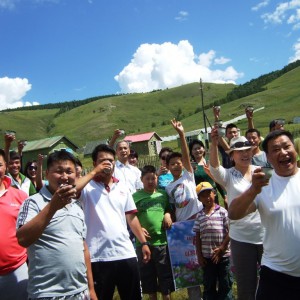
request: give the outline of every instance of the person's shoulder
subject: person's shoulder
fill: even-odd
[[[13,197],[21,201],[23,201],[27,199],[28,198],[28,194],[27,193],[20,189],[14,188],[13,186],[9,186],[8,185],[7,190],[9,194],[8,195]]]
[[[163,189],[159,188],[155,191],[155,194],[160,195],[167,196],[167,192]]]
[[[228,211],[223,207],[219,205],[216,205],[216,209],[219,209],[219,212],[227,216],[228,215]]]
[[[132,194],[132,197],[135,199],[140,197],[140,196],[145,194],[145,192],[142,188],[141,190],[139,190]]]

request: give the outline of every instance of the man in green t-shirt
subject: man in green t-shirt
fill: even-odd
[[[154,166],[147,165],[143,167],[141,177],[144,187],[143,189],[133,194],[133,198],[135,202],[138,211],[137,216],[140,222],[145,235],[148,241],[151,252],[151,260],[146,264],[143,263],[142,258],[141,244],[137,241],[137,246],[136,250],[140,269],[143,294],[149,294],[151,299],[157,299],[157,292],[161,292],[164,300],[171,299],[170,296],[171,292],[174,291],[174,286],[170,261],[167,245],[167,239],[165,230],[171,227],[172,222],[168,197],[166,192],[162,190],[157,190],[157,174]]]

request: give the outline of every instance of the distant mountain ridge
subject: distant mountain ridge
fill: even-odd
[[[76,144],[82,146],[89,141],[108,139],[116,128],[124,128],[127,134],[155,131],[161,136],[171,135],[175,133],[170,124],[170,119],[174,117],[182,121],[186,131],[203,128],[203,119],[199,83],[192,83],[178,87],[146,93],[141,93],[118,95],[109,95],[90,98],[83,100],[49,104],[1,111],[0,126],[1,130],[12,129],[17,131],[17,138],[31,140],[60,135],[65,135]],[[287,122],[300,115],[300,60],[281,69],[259,77],[241,85],[203,83],[204,106],[208,119],[213,121],[211,106],[215,104],[222,104],[221,116],[224,121],[244,113],[244,107],[250,104],[257,108],[264,106],[263,112],[258,112],[255,116],[255,125],[259,128],[267,128],[269,121],[273,118],[284,117]],[[239,126],[243,131],[246,126],[245,121],[240,121]],[[4,142],[0,140],[0,146]]]

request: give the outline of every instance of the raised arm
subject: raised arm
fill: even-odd
[[[34,217],[27,223],[21,226],[17,231],[17,238],[20,245],[26,248],[39,239],[45,229],[56,212],[57,210],[61,209],[68,204],[69,204],[72,198],[75,198],[76,190],[72,185],[68,185],[63,187],[57,189],[57,190],[52,197],[49,203]]]
[[[123,134],[122,131],[123,130],[117,129],[114,132],[114,133],[112,137],[109,142],[109,146],[112,148],[114,148],[114,146],[116,142],[117,139]]]
[[[185,136],[184,129],[180,121],[175,120],[177,119],[172,119],[171,122],[172,125],[179,135],[181,147],[182,158],[182,162],[184,167],[188,172],[193,173],[193,169],[190,161],[189,154],[188,146],[186,141]]]
[[[219,157],[218,144],[218,138],[219,140],[218,134],[218,130],[217,128],[213,128],[211,132],[211,139],[210,156],[210,166],[214,168],[218,168],[220,165]]]
[[[7,163],[8,163],[10,159],[10,155],[9,155],[11,144],[16,138],[15,135],[9,134],[6,133],[4,136],[4,143],[5,159]]]
[[[43,163],[44,155],[40,154],[38,154],[37,161],[37,165],[36,182],[36,188],[38,192],[43,186]]]
[[[248,108],[249,107],[246,107],[245,112],[247,118],[248,128],[248,129],[252,129],[256,128],[254,127],[253,114],[254,116],[253,110]]]
[[[233,199],[229,207],[228,212],[228,217],[233,220],[235,220],[240,219],[244,217],[248,214],[253,212],[256,210],[256,206],[254,202],[255,197],[261,192],[263,186],[264,186],[268,185],[268,181],[264,178],[264,173],[261,172],[260,168],[257,168],[254,172],[252,176],[252,183],[249,189],[237,197]]]

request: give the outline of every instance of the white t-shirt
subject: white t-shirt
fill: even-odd
[[[143,188],[143,184],[141,181],[141,171],[136,167],[129,164],[124,164],[117,160],[115,164],[114,175],[115,178],[127,185],[131,193],[132,194],[136,192],[138,190]]]
[[[279,176],[274,172],[271,178],[268,186],[263,187],[262,192],[256,197],[255,202],[260,213],[261,217],[262,223],[266,229],[264,240],[264,250],[262,260],[262,264],[276,271],[284,273],[293,276],[300,277],[300,189],[300,174],[299,170],[294,176],[284,177]]]
[[[184,171],[181,177],[177,180],[171,183],[166,186],[166,191],[168,194],[170,203],[175,204],[176,214],[176,221],[183,221],[187,220],[194,215],[200,211],[203,207],[202,203],[198,200],[196,192],[196,187],[195,183],[194,174]]]
[[[230,220],[229,234],[231,238],[237,241],[255,244],[262,244],[264,233],[264,229],[261,223],[259,212],[255,211],[254,213],[249,214],[243,218],[239,220]],[[216,182],[225,187],[226,191],[227,191],[228,203],[230,206],[231,201],[249,188],[251,184],[248,180],[246,180],[240,172],[233,167],[229,169],[226,169],[220,165],[217,169],[210,166],[210,171]],[[251,173],[258,167],[251,165]]]
[[[128,233],[125,214],[129,212],[137,212],[136,207],[129,189],[121,182],[114,182],[109,192],[105,189],[104,184],[91,180],[82,191],[80,198],[82,202],[87,228],[87,232],[86,241],[89,249],[92,262],[103,261],[112,261],[136,257],[136,254]]]

